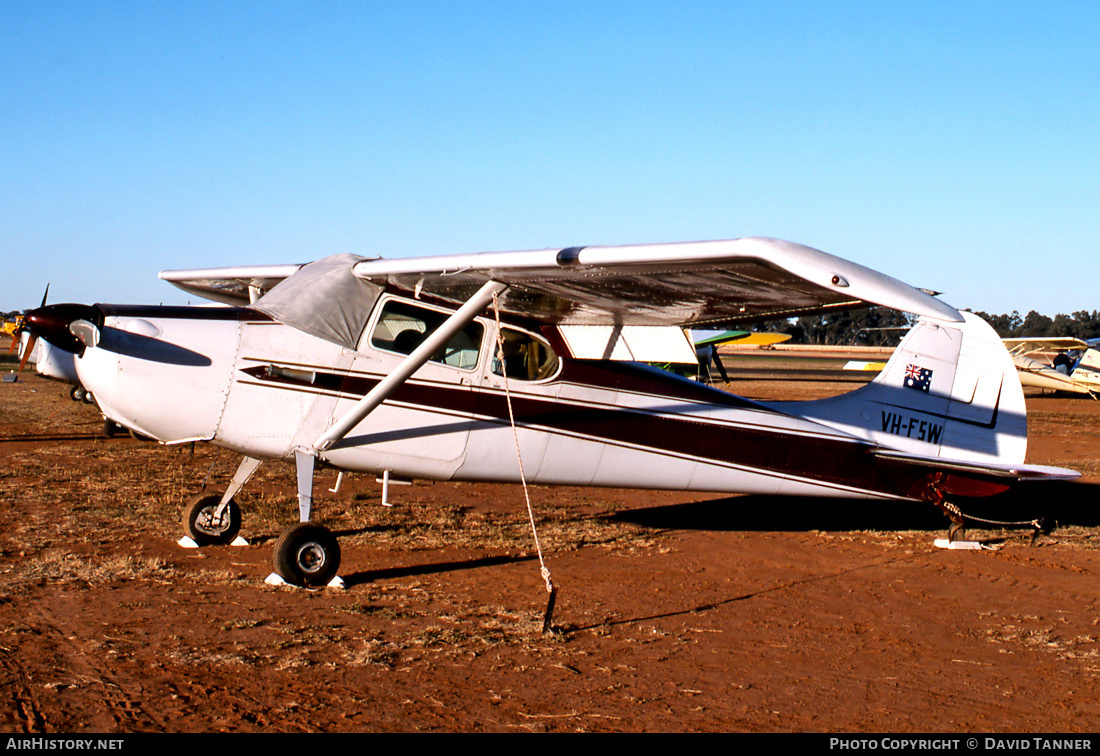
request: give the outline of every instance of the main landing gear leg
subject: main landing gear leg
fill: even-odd
[[[333,447],[380,405],[454,336],[468,324],[501,293],[507,289],[507,285],[489,279],[457,310],[442,323],[388,374],[337,420],[309,447],[295,449],[298,478],[300,523],[282,534],[275,548],[275,569],[285,581],[298,585],[323,585],[336,577],[340,556],[338,542],[329,531],[308,522],[312,499],[312,476],[316,455]]]
[[[282,533],[276,543],[274,551],[274,565],[276,573],[288,583],[304,587],[327,586],[337,575],[341,556],[338,541],[327,528],[309,522],[312,503],[313,474],[315,463],[315,455],[296,449],[295,454],[296,463],[300,522]]]

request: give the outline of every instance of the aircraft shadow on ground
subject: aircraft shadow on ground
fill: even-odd
[[[897,530],[947,530],[949,521],[934,505],[918,502],[750,495],[704,500],[676,505],[626,510],[614,514],[611,518],[652,528],[724,531]],[[1045,527],[1071,526],[1100,527],[1100,485],[1062,481],[1022,483],[1010,491],[993,497],[952,499],[966,515],[1004,523],[1020,523],[1042,518]],[[967,527],[996,527],[971,523]]]
[[[490,567],[523,562],[535,561],[537,557],[530,555],[523,556],[499,556],[481,557],[462,560],[369,570],[344,575],[343,579],[347,587],[378,580],[420,576]]]
[[[607,516],[609,520],[627,522],[656,530],[739,531],[772,531],[803,532],[815,530],[830,531],[947,531],[950,522],[934,505],[917,502],[749,495],[717,498],[674,505],[623,510]],[[1046,527],[1100,527],[1100,484],[1061,481],[1022,483],[1006,494],[978,499],[954,499],[964,513],[1000,522],[1024,523],[1042,517]],[[469,559],[362,571],[343,576],[348,586],[380,579],[415,576],[490,567],[535,560],[534,555],[480,557]],[[341,531],[337,535],[346,536],[371,530],[367,528]],[[998,526],[969,523],[968,528],[994,529]]]

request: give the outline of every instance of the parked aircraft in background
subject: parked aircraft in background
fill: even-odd
[[[15,352],[18,346],[20,358],[18,371],[10,374],[10,379],[5,375],[5,381],[14,381],[29,363],[33,363],[37,373],[45,377],[73,385],[69,396],[78,401],[92,401],[80,384],[75,367],[75,355],[70,351],[57,348],[46,341],[40,341],[25,320],[25,315],[20,315],[15,320],[5,324],[4,332],[10,335],[9,353]],[[48,296],[49,286],[47,285],[39,308],[45,307]]]
[[[789,334],[745,331],[724,331],[726,332],[694,340],[698,367],[698,379],[710,382],[714,378],[712,366],[724,382],[729,382],[729,377],[721,360],[718,347],[727,344],[733,344],[739,346],[755,346],[761,348],[771,348],[790,339]]]
[[[791,339],[790,335],[785,333],[745,331],[737,330],[728,330],[723,332],[694,339],[694,345],[698,348],[704,346],[720,346],[724,345],[747,346],[755,346],[763,349],[767,349]]]
[[[459,481],[521,481],[537,483],[874,499],[932,503],[960,526],[965,519],[953,499],[1001,493],[1019,480],[1076,478],[1074,471],[1026,464],[1026,408],[1014,365],[999,338],[986,323],[883,274],[808,247],[775,239],[751,238],[728,241],[490,253],[387,260],[338,255],[307,265],[260,266],[163,272],[161,278],[232,307],[53,305],[26,314],[32,332],[75,355],[78,375],[109,419],[167,444],[206,441],[240,452],[243,461],[224,493],[197,497],[187,510],[187,531],[198,543],[227,543],[242,525],[235,497],[263,460],[292,460],[297,468],[299,523],[283,533],[275,546],[274,567],[287,581],[300,585],[323,585],[337,574],[340,556],[337,538],[311,520],[314,467]],[[876,380],[847,395],[816,401],[769,403],[751,401],[637,363],[673,360],[687,344],[684,331],[863,306],[871,302],[921,316]]]
[[[734,344],[741,346],[754,346],[764,349],[770,348],[791,338],[789,334],[730,330],[716,333],[704,332],[693,332],[685,333],[685,339],[689,339],[694,351],[676,350],[682,353],[678,361],[672,361],[671,355],[668,362],[650,362],[655,366],[684,377],[708,383],[715,381],[715,371],[723,382],[729,382],[729,377],[721,360],[718,350],[719,345]]]
[[[1096,399],[1100,391],[1100,338],[1088,341],[1067,337],[1038,337],[1034,338],[1013,338],[1003,339],[1019,372],[1022,385],[1089,395]]]
[[[36,372],[45,377],[71,384],[74,388],[74,399],[83,400],[82,396],[75,393],[76,389],[81,389],[76,371],[74,354],[58,348],[44,340],[37,340],[35,344],[30,344],[30,334],[25,332],[21,336],[21,346],[20,354],[26,356],[28,362],[34,364]]]

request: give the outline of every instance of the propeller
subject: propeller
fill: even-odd
[[[25,326],[25,313],[18,316],[16,322],[16,326],[12,333],[11,342],[7,353],[12,354],[20,343],[23,331],[27,330]],[[48,297],[49,283],[47,283],[42,300],[39,307],[45,307]]]
[[[46,305],[49,286],[48,284],[39,307],[25,312],[13,338],[21,340],[22,331],[28,331],[30,335],[25,349],[21,357],[18,373],[21,374],[30,358],[39,337],[59,349],[76,354],[82,354],[86,346],[94,346],[99,342],[98,312],[93,306],[77,304],[64,304]]]
[[[16,319],[14,328],[11,334],[11,342],[8,351],[9,355],[15,352],[16,346],[19,342],[22,329],[22,317],[20,314]]]
[[[27,343],[27,345],[21,357],[18,369],[17,374],[21,375],[36,345],[37,335],[32,331]]]

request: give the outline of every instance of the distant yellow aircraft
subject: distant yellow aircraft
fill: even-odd
[[[845,370],[853,370],[864,371],[881,372],[885,367],[886,363],[881,361],[865,361],[851,360],[846,363],[843,368]]]
[[[718,346],[723,344],[750,345],[762,348],[767,348],[786,341],[792,337],[788,334],[779,333],[738,331],[726,331],[722,333],[702,338],[694,342],[698,366],[697,379],[708,381],[712,379],[711,366],[714,366],[724,382],[729,382],[729,378],[721,361],[718,354]]]
[[[21,322],[21,316],[14,321],[3,321],[0,331],[3,335],[13,336],[20,326]]]
[[[712,345],[718,346],[724,344],[749,345],[767,347],[787,341],[792,337],[788,334],[781,333],[735,331],[726,331],[726,332],[705,338],[694,342],[696,348]]]

